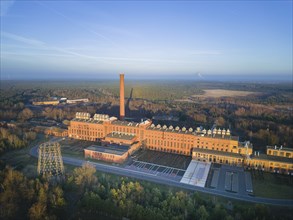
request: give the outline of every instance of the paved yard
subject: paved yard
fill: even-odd
[[[252,189],[251,180],[251,176],[249,172],[245,172],[243,168],[241,167],[225,165],[213,164],[211,167],[210,173],[209,174],[207,183],[207,187],[212,188],[219,191],[224,191],[241,195],[246,195],[251,194],[251,187]]]

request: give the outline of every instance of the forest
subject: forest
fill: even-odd
[[[254,204],[245,204],[238,202],[222,202],[215,197],[204,196],[196,192],[184,191],[177,189],[142,181],[139,182],[129,178],[114,176],[102,173],[96,173],[95,168],[88,164],[84,164],[82,167],[67,171],[63,180],[57,182],[53,180],[49,181],[43,178],[28,178],[21,173],[7,166],[0,171],[0,181],[1,185],[0,196],[0,219],[123,219],[179,219],[222,220],[243,219],[290,219],[290,209],[284,209],[284,212],[278,213],[276,208],[270,208],[264,205]]]

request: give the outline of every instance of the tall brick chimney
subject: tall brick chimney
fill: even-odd
[[[120,120],[124,120],[125,114],[125,105],[124,100],[125,102],[124,97],[124,74],[120,74]]]

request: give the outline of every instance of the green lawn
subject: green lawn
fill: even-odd
[[[1,154],[0,160],[4,161],[5,163],[6,164],[10,166],[15,168],[15,169],[20,171],[26,175],[27,177],[31,177],[32,178],[37,176],[37,166],[38,162],[37,158],[33,157],[29,155],[29,148],[25,148],[25,149],[16,150],[8,152],[2,155]],[[64,164],[65,172],[72,172],[75,167],[76,169],[76,166],[72,166],[70,165]],[[84,156],[80,157],[83,158],[83,157]]]
[[[84,148],[94,144],[94,142],[84,141],[78,140],[66,139],[59,142],[61,146],[61,150],[62,156],[68,156],[80,159],[84,159]]]
[[[264,171],[262,179],[261,175],[255,174],[257,175],[252,175],[253,187],[255,195],[255,196],[271,198],[280,199],[293,199],[293,178],[289,176],[270,173],[265,173]]]
[[[30,148],[34,146],[42,143],[47,141],[48,139],[45,135],[39,134],[38,134],[36,139],[32,142],[30,144],[28,147],[17,150],[15,150],[7,152],[0,156],[0,160],[4,161],[4,163],[22,172],[27,176],[29,177],[33,177],[37,176],[37,158],[33,157],[29,155]]]
[[[35,177],[37,174],[37,159],[29,155],[29,148],[23,148],[25,149],[16,150],[8,152],[2,155],[1,154],[0,160],[4,161],[4,163],[24,173],[26,176],[31,177]]]
[[[73,151],[67,149],[63,149],[61,146],[61,152],[62,156],[74,157],[75,158],[80,159],[84,159],[84,154],[83,152],[79,152]]]

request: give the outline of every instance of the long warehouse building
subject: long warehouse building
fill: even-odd
[[[139,146],[147,149],[191,156],[194,159],[201,161],[228,164],[232,165],[245,166],[255,169],[261,169],[267,171],[293,174],[293,150],[290,148],[267,147],[266,155],[259,152],[254,152],[252,145],[249,141],[244,142],[240,142],[238,136],[232,136],[230,130],[215,128],[207,130],[200,127],[194,128],[176,127],[157,124],[153,124],[151,120],[146,120],[139,123],[124,121],[125,114],[124,107],[124,74],[120,74],[120,100],[120,117],[121,121],[114,117],[108,115],[96,114],[92,117],[89,113],[77,112],[75,118],[71,120],[68,129],[68,136],[71,138],[92,141],[99,141],[114,144],[125,145],[129,147],[128,156]],[[123,160],[114,157],[113,161],[122,161]],[[93,155],[88,149],[87,155]]]

